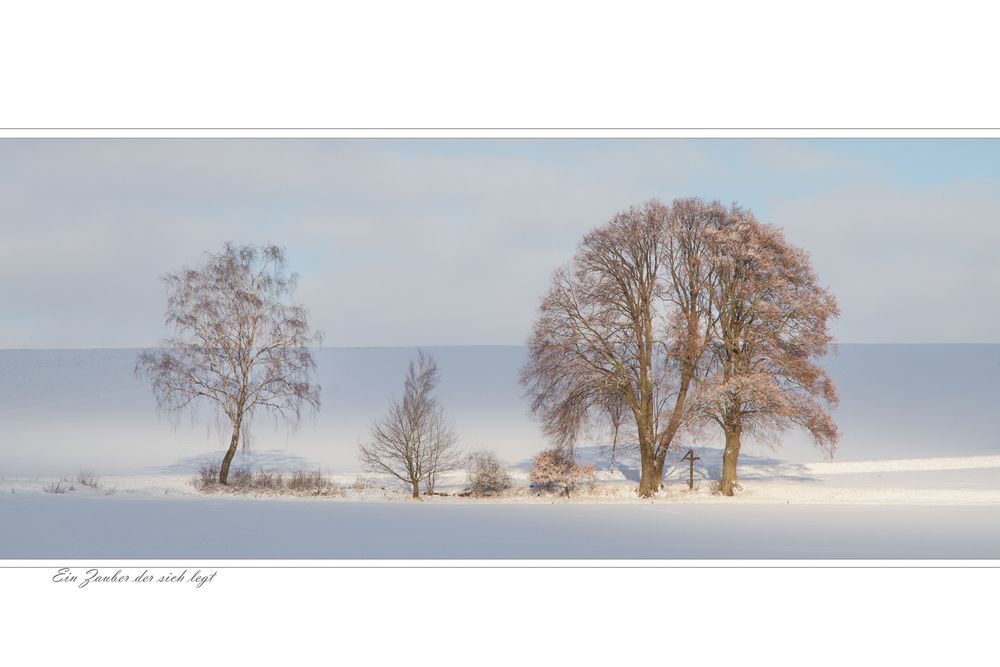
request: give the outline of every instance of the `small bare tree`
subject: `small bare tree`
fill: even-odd
[[[258,247],[226,244],[221,254],[210,254],[201,268],[188,268],[164,276],[169,291],[165,322],[175,330],[175,335],[163,341],[160,349],[141,353],[135,371],[149,379],[160,409],[176,415],[188,408],[206,405],[228,420],[233,432],[219,471],[219,484],[227,484],[230,466],[242,438],[245,446],[256,411],[264,411],[297,427],[303,407],[319,410],[320,386],[309,382],[316,363],[307,345],[321,343],[321,334],[310,332],[304,307],[289,303],[297,282],[296,274],[286,275],[284,250],[276,246]]]
[[[461,461],[458,449],[458,439],[441,406],[431,395],[439,380],[438,367],[432,357],[419,350],[416,360],[410,362],[404,386],[403,401],[393,400],[387,414],[372,423],[370,443],[360,445],[360,458],[369,470],[392,475],[410,486],[413,498],[420,498],[420,485],[423,484],[425,493],[432,493],[437,474],[460,467]]]

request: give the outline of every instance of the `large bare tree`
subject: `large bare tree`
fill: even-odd
[[[308,346],[321,343],[321,334],[310,332],[305,308],[291,302],[298,276],[286,273],[285,251],[277,246],[256,247],[227,244],[219,254],[210,253],[202,266],[165,275],[168,292],[166,322],[176,333],[162,342],[160,349],[142,352],[135,371],[149,379],[160,408],[175,415],[189,408],[208,407],[227,420],[232,429],[230,443],[220,466],[219,483],[227,484],[230,465],[242,439],[245,445],[255,413],[266,412],[294,427],[299,423],[303,408],[319,409],[320,386],[309,381],[316,364]]]
[[[693,199],[676,201],[669,206],[653,200],[615,215],[609,223],[585,235],[570,266],[555,271],[550,289],[542,300],[529,343],[529,358],[521,374],[534,413],[557,446],[571,448],[583,425],[605,406],[610,394],[622,396],[635,423],[641,466],[638,493],[645,498],[656,493],[661,486],[666,453],[685,422],[687,397],[697,376],[706,341],[707,280],[708,270],[704,230],[726,211],[721,206]]]
[[[370,471],[390,474],[410,486],[413,498],[419,498],[421,483],[425,493],[432,493],[438,474],[461,466],[463,460],[458,449],[458,439],[439,402],[431,395],[439,382],[439,373],[436,361],[429,355],[418,349],[417,359],[410,362],[404,385],[403,400],[392,400],[388,413],[372,422],[370,441],[359,446],[361,460]]]
[[[691,409],[721,428],[725,436],[720,494],[733,495],[737,479],[737,463],[744,434],[770,439],[794,424],[806,430],[818,444],[832,453],[839,434],[828,410],[838,402],[834,383],[816,360],[826,355],[832,340],[827,323],[839,313],[835,297],[819,285],[806,252],[787,243],[780,229],[760,223],[749,211],[733,206],[722,221],[709,229],[706,237],[711,250],[711,277],[709,282],[711,339],[708,373],[701,379]]]

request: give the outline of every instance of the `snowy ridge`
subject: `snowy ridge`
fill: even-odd
[[[818,475],[830,475],[854,473],[903,472],[982,469],[987,468],[1000,468],[1000,455],[985,455],[983,456],[926,458],[862,461],[825,462],[806,464],[802,466],[808,473]]]
[[[422,499],[431,504],[709,504],[724,506],[752,504],[827,505],[1000,505],[1000,456],[953,457],[833,463],[804,465],[778,461],[741,465],[739,472],[741,491],[734,499],[713,495],[718,465],[712,460],[714,452],[703,452],[709,464],[694,467],[694,490],[688,490],[688,465],[672,467],[667,473],[663,490],[654,500],[637,497],[636,469],[626,464],[613,470],[597,469],[594,483],[581,485],[569,498],[551,493],[540,493],[529,486],[525,462],[509,467],[513,487],[500,497],[472,498],[462,495],[467,485],[465,471],[457,470],[440,475],[437,490],[444,494]],[[408,490],[395,478],[363,472],[334,473],[328,476],[342,491],[336,496],[311,498],[278,496],[269,493],[240,495],[199,493],[193,483],[194,475],[156,469],[148,474],[103,476],[97,489],[82,487],[73,476],[51,477],[0,477],[0,503],[15,496],[54,496],[47,488],[60,481],[67,491],[54,497],[69,503],[88,500],[140,498],[165,500],[185,498],[216,502],[253,499],[295,502],[372,502],[413,503]],[[355,488],[359,478],[367,481],[365,490]],[[273,460],[263,452],[257,463]]]
[[[103,474],[135,474],[157,469],[162,472],[192,473],[206,456],[220,457],[230,435],[204,412],[196,418],[188,414],[175,425],[158,414],[149,385],[133,374],[137,350],[0,350],[0,432],[0,475],[58,475],[88,468]],[[993,417],[1000,399],[1000,345],[840,345],[838,353],[825,360],[842,397],[834,416],[842,432],[835,464],[821,464],[824,454],[795,429],[783,435],[778,449],[743,447],[744,476],[807,475],[875,469],[847,467],[845,462],[894,461],[907,458],[1000,456],[1000,436]],[[291,467],[321,467],[324,471],[348,473],[358,468],[357,446],[368,434],[371,420],[384,412],[391,398],[398,395],[412,348],[324,348],[317,350],[317,379],[323,388],[323,408],[293,433],[262,418],[254,425],[251,451],[280,453]],[[439,396],[467,451],[487,449],[516,467],[524,467],[535,453],[549,445],[537,423],[530,418],[517,375],[527,353],[524,347],[430,347],[443,372]],[[708,433],[689,443],[710,467],[722,440],[717,433]],[[598,470],[609,467],[607,433],[594,433],[594,440],[605,448],[590,457]],[[623,442],[617,458],[634,469]]]

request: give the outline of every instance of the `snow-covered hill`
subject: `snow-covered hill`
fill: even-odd
[[[228,435],[200,420],[184,419],[175,427],[157,414],[150,389],[132,373],[137,350],[0,350],[0,476],[74,474],[83,467],[105,475],[154,472],[189,473],[207,458],[218,456]],[[1000,425],[993,416],[1000,405],[1000,345],[843,345],[827,362],[842,397],[835,416],[843,434],[835,462],[1000,454]],[[399,392],[411,348],[325,348],[317,351],[318,379],[323,388],[323,410],[292,433],[263,419],[256,425],[254,443],[244,462],[280,467],[320,466],[336,474],[358,471],[357,442],[366,436],[368,425]],[[522,347],[428,347],[442,368],[441,398],[467,449],[491,448],[512,465],[522,465],[546,443],[536,424],[530,420],[516,375],[526,353]],[[789,432],[777,450],[749,444],[746,455],[792,463],[818,463],[825,459],[801,434]],[[720,445],[710,436],[691,444],[700,448]],[[598,435],[590,445],[603,444]]]
[[[415,503],[387,479],[361,491],[351,487],[359,470],[357,443],[399,388],[412,349],[322,349],[317,352],[324,409],[294,434],[261,420],[252,448],[238,457],[237,465],[283,470],[321,467],[343,490],[329,497],[307,498],[199,495],[190,482],[201,463],[219,459],[226,435],[190,419],[173,427],[157,415],[150,389],[132,374],[136,350],[0,351],[0,524],[7,539],[0,540],[0,558],[79,557],[489,558],[852,557],[881,558],[995,558],[1000,551],[1000,533],[993,529],[1000,517],[1000,428],[993,417],[1000,402],[1000,346],[844,346],[828,362],[843,399],[835,414],[843,435],[837,457],[829,462],[800,435],[790,433],[776,449],[748,444],[741,458],[742,493],[733,499],[710,494],[720,466],[719,441],[709,436],[689,443],[702,458],[695,468],[695,491],[687,491],[687,470],[677,450],[669,456],[665,492],[652,502],[634,496],[639,464],[627,446],[619,452],[615,468],[609,471],[607,442],[598,434],[577,449],[578,458],[598,467],[597,484],[570,499],[533,494],[526,487],[530,456],[546,444],[529,416],[516,378],[526,350],[516,347],[429,348],[442,369],[440,395],[467,449],[491,448],[508,462],[516,488],[505,498],[477,500],[454,495],[466,484],[462,471],[442,477],[439,489],[452,495]],[[93,470],[101,480],[97,489],[75,482],[81,469]],[[53,494],[53,483],[74,489]]]

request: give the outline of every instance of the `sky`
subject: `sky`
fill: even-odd
[[[837,296],[842,313],[832,328],[839,343],[1000,342],[1000,140],[976,139],[528,139],[0,139],[0,348],[108,348],[153,346],[164,337],[165,273],[196,265],[227,242],[282,245],[300,279],[296,299],[305,305],[328,346],[523,345],[552,271],[570,260],[582,236],[624,208],[651,198],[699,197],[743,204],[764,222],[784,228],[788,241],[809,251],[821,282]]]

